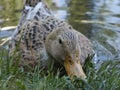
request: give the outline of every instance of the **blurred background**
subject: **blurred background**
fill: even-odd
[[[102,61],[109,60],[120,60],[120,0],[45,0],[47,1],[49,6],[52,10],[55,16],[56,17],[64,20],[70,24],[77,30],[87,36],[91,41],[97,57],[94,62],[97,63],[104,62]],[[0,44],[4,42],[4,40],[8,39],[12,34],[14,30],[14,29],[18,22],[21,15],[21,13],[23,6],[23,1],[25,0],[1,0],[0,3]],[[5,46],[0,45],[3,47],[7,48],[7,44],[3,45]]]

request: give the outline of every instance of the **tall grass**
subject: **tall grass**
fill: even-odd
[[[34,71],[23,71],[25,70],[16,66],[18,65],[14,65],[13,67],[13,57],[9,57],[6,50],[1,48],[0,49],[0,90],[120,90],[120,73],[119,66],[120,62],[118,61],[107,61],[103,63],[99,69],[95,69],[94,66],[90,61],[86,63],[85,67],[84,67],[87,77],[86,81],[75,77],[75,78],[71,80],[67,75],[65,75],[61,77],[59,77],[60,71],[59,73],[59,69],[56,74],[55,74],[49,70],[46,72],[48,72],[47,76],[41,68],[41,70],[36,66],[34,69]]]

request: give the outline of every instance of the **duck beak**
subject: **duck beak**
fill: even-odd
[[[80,64],[80,60],[75,59],[77,58],[72,57],[69,55],[67,55],[64,62],[64,66],[69,77],[70,75],[70,78],[73,78],[73,76],[76,76],[81,78],[84,79],[86,78],[86,76],[82,68],[82,65]]]

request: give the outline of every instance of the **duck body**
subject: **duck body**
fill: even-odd
[[[72,28],[72,26],[65,22],[61,20],[54,17],[51,13],[45,2],[41,1],[43,0],[37,1],[31,0],[31,2],[28,2],[26,0],[26,4],[24,7],[24,12],[23,10],[22,16],[18,25],[18,26],[15,31],[10,42],[10,43],[9,55],[12,56],[14,52],[15,52],[16,54],[20,54],[21,59],[19,65],[20,66],[24,66],[29,65],[34,66],[38,64],[39,63],[41,67],[42,67],[46,66],[46,62],[51,55],[55,61],[57,61],[62,64],[65,68],[67,72],[70,77],[74,75],[79,76],[84,78],[86,77],[84,72],[82,69],[83,65],[84,67],[85,60],[88,56],[89,55],[93,54],[93,50],[90,43],[89,39],[79,32]],[[18,44],[18,48],[19,47],[16,52],[15,51],[15,49]],[[33,1],[34,2],[33,4],[31,3]]]

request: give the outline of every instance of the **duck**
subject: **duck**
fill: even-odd
[[[46,1],[44,0],[26,0],[24,5],[24,9],[23,9],[21,18],[20,19],[17,27],[13,34],[11,39],[9,43],[9,56],[19,56],[20,58],[20,60],[18,66],[23,67],[28,65],[32,66],[36,66],[38,64],[42,67],[46,66],[46,62],[51,58],[55,61],[54,62],[58,63],[64,67],[66,72],[67,72],[67,75],[71,78],[74,76],[79,77],[85,79],[86,77],[86,75],[83,69],[87,57],[94,54],[94,49],[93,51],[92,45],[90,41],[86,36],[74,29],[71,25],[66,22],[55,17],[54,16],[48,6]],[[56,65],[55,69],[57,67]]]

